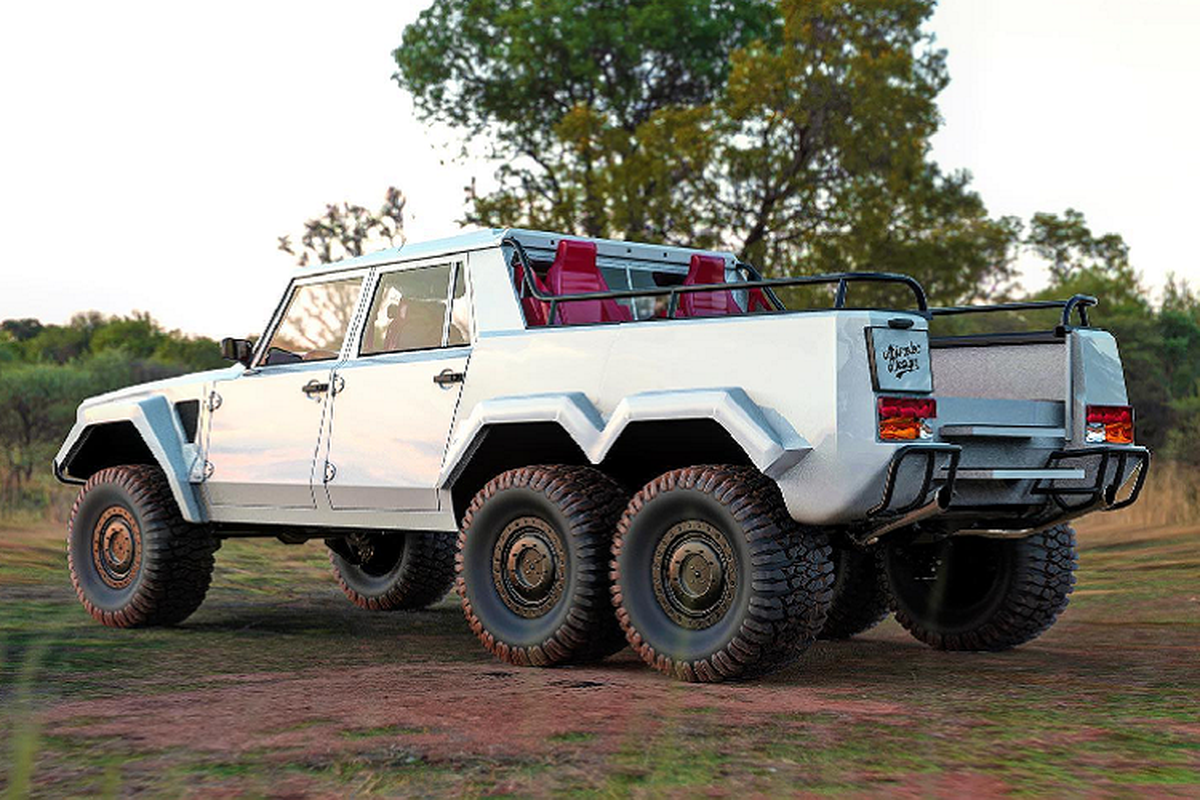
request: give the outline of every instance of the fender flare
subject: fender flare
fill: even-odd
[[[174,412],[166,397],[152,396],[143,399],[124,403],[106,403],[80,409],[76,422],[53,461],[55,476],[66,482],[80,482],[69,477],[70,464],[85,441],[88,431],[106,423],[127,422],[132,423],[166,478],[184,520],[196,523],[208,521],[206,515],[189,480],[194,464],[187,461],[185,454],[185,443]]]
[[[482,401],[476,405],[449,444],[439,479],[439,488],[449,488],[470,459],[489,426],[515,423],[552,422],[562,427],[594,465],[601,463],[629,424],[648,421],[711,420],[722,426],[743,449],[754,465],[767,476],[776,479],[792,468],[812,450],[811,445],[778,413],[757,405],[741,387],[646,392],[630,395],[621,400],[607,421],[585,394],[574,392],[501,397]]]

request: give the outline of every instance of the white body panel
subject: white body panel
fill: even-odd
[[[324,488],[332,510],[436,511],[439,507],[439,475],[462,384],[437,385],[433,379],[445,370],[465,374],[469,353],[465,347],[452,349],[381,355],[349,361],[337,369],[337,393],[331,397],[331,424],[326,433],[325,460],[337,471]]]
[[[213,390],[220,403],[210,414],[205,451],[207,477],[203,481],[205,499],[214,510],[214,518],[237,517],[237,511],[219,512],[218,507],[277,507],[315,509],[312,483],[314,460],[326,402],[326,393],[305,393],[302,388],[311,382],[329,382],[331,367],[326,363],[281,365],[257,371],[249,371],[214,384]]]

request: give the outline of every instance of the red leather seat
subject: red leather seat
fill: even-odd
[[[681,294],[677,316],[684,317],[697,317],[731,315],[739,315],[744,313],[743,309],[739,306],[730,290],[718,290],[709,292],[696,292]],[[726,267],[724,259],[718,256],[693,254],[688,273],[683,285],[717,284],[726,282]],[[751,314],[759,309],[769,311],[773,308],[761,288],[748,289],[747,301]]]
[[[518,262],[514,267],[514,278],[526,321],[529,326],[546,326],[548,319],[548,303],[540,300],[528,294],[524,282],[524,267]],[[536,273],[531,271],[534,285],[537,291],[543,294],[550,293],[544,282],[538,277]]]
[[[591,242],[565,239],[559,241],[555,260],[548,271],[546,283],[550,292],[556,295],[607,292],[609,288],[596,264],[596,245]],[[630,310],[611,299],[564,302],[556,304],[555,324],[574,325],[607,322],[632,321]]]
[[[748,296],[748,309],[751,314],[758,310],[771,311],[776,309],[768,300],[762,289],[758,288],[749,289]]]
[[[743,311],[729,290],[716,290],[705,292],[681,293],[677,315],[683,317],[699,317],[733,315],[741,315]],[[726,261],[718,256],[695,254],[691,258],[689,272],[684,281],[685,286],[725,283]]]

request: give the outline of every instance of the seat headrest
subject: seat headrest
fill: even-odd
[[[562,269],[573,272],[578,271],[591,271],[596,269],[596,262],[597,248],[594,242],[564,239],[558,243],[556,254],[555,264]]]
[[[691,258],[689,272],[685,281],[685,285],[724,283],[726,267],[724,258],[712,255],[693,254]]]

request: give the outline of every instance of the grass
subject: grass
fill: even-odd
[[[66,575],[61,528],[22,525],[0,528],[7,549],[0,565],[0,783],[7,797],[148,795],[577,796],[598,798],[752,794],[1079,795],[1200,794],[1200,670],[1200,538],[1187,481],[1167,472],[1147,487],[1146,508],[1083,520],[1078,591],[1061,622],[1039,641],[1007,654],[945,654],[920,646],[891,621],[853,642],[818,644],[799,667],[749,686],[698,687],[671,682],[639,667],[627,653],[598,668],[529,671],[498,665],[477,645],[452,601],[416,614],[369,614],[350,607],[333,584],[321,546],[291,547],[267,541],[230,541],[219,551],[217,576],[205,606],[183,628],[129,632],[100,628],[81,612]],[[210,717],[220,720],[189,739],[187,726]]]

